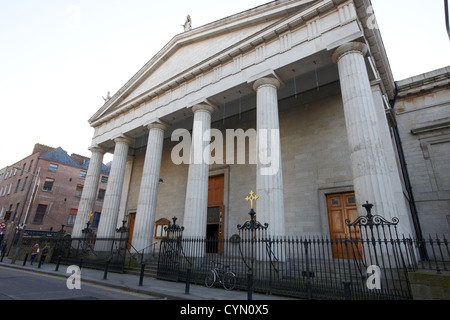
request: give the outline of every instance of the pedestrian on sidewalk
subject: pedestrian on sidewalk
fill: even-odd
[[[31,252],[31,265],[32,265],[34,261],[40,250],[39,248],[39,244],[37,243],[32,247]]]
[[[41,265],[42,264],[46,261],[45,260],[50,248],[49,243],[46,243],[46,244],[42,251],[41,258],[40,257],[41,261]]]

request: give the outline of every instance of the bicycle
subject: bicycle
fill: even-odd
[[[205,285],[210,288],[213,287],[217,280],[221,284],[222,284],[225,289],[230,291],[233,290],[236,284],[236,277],[234,272],[230,271],[228,271],[229,266],[225,266],[226,270],[228,270],[224,272],[217,267],[222,264],[220,263],[216,263],[213,261],[211,261],[211,272],[206,276],[205,281]]]

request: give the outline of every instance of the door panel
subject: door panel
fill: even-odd
[[[130,213],[130,219],[128,235],[128,240],[127,249],[130,250],[131,246],[134,229],[136,214],[137,213]]]
[[[208,246],[207,251],[209,253],[222,253],[222,249],[223,245],[222,243],[223,235],[223,224],[224,220],[223,213],[224,182],[224,181],[224,175],[214,176],[209,178],[208,191],[208,200],[207,223],[207,237],[211,239],[215,239],[218,241]]]
[[[352,239],[358,240],[353,243],[343,241],[350,238],[349,229],[344,221],[349,220],[351,223],[357,219],[357,208],[354,193],[343,193],[341,194],[335,194],[327,195],[327,204],[329,221],[330,235],[333,242],[338,241],[333,246],[333,258],[361,258],[360,236],[358,229],[355,235],[352,231]],[[340,241],[340,240],[342,240],[342,245]]]

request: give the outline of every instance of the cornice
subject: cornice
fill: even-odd
[[[444,88],[450,85],[450,66],[448,66],[443,68],[432,71],[405,79],[398,82],[398,86],[399,90],[398,97],[401,98],[407,96],[421,93],[427,91],[435,89]]]
[[[394,79],[388,58],[379,29],[376,27],[369,25],[369,21],[372,22],[375,17],[373,10],[369,12],[368,8],[372,8],[371,0],[353,0],[358,18],[363,28],[364,35],[369,46],[369,51],[375,62],[377,70],[382,81],[382,84],[390,100],[394,98],[395,92],[395,84]]]

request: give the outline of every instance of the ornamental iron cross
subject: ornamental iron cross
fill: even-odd
[[[257,200],[259,197],[257,195],[256,196],[253,191],[250,192],[250,196],[245,197],[246,201],[250,201],[251,207],[251,209],[255,209],[254,208],[253,202]]]
[[[91,219],[94,214],[93,215],[92,210],[88,215],[88,221],[89,223]]]

